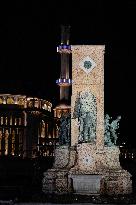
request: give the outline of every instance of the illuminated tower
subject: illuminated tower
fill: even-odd
[[[71,109],[69,104],[68,106],[69,96],[69,88],[72,82],[69,75],[69,66],[71,50],[71,46],[69,44],[70,30],[70,26],[61,26],[61,44],[57,47],[57,51],[61,56],[61,65],[60,78],[56,80],[56,84],[59,85],[60,89],[60,103],[54,110],[54,116],[60,118],[63,112],[64,113],[69,113]]]

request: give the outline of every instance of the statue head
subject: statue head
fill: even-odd
[[[118,116],[117,119],[118,121],[121,120],[121,116]]]
[[[107,114],[105,115],[105,119],[110,120],[111,117]]]

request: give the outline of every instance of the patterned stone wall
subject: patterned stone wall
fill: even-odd
[[[78,142],[78,121],[77,119],[73,119],[73,115],[75,103],[77,95],[78,92],[85,91],[89,91],[96,97],[97,107],[97,121],[96,134],[97,138],[96,141],[97,149],[103,149],[104,143],[104,52],[105,46],[101,45],[82,45],[78,46],[72,46],[72,76],[73,84],[72,88],[71,109],[71,118],[72,123],[71,130],[71,144],[72,146],[77,144]],[[89,63],[88,65],[84,64],[90,62],[90,58],[91,60],[92,69],[89,70]],[[84,68],[85,66],[86,70]]]

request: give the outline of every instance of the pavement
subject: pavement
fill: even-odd
[[[105,203],[101,204],[103,203],[100,204],[96,203],[75,203],[63,204],[65,203],[61,204],[55,203],[57,204],[53,203],[42,203],[30,202],[20,203],[22,202],[18,203],[15,203],[11,200],[8,201],[4,200],[0,200],[0,205],[73,205],[71,204],[76,205],[97,205],[95,204],[100,205],[106,205],[104,204],[108,205],[118,205],[118,203],[111,203],[109,204]],[[136,204],[130,204],[129,202],[129,205],[136,205]]]
[[[29,203],[14,203],[11,201],[0,201],[0,205],[64,205],[64,204],[60,204],[50,203],[31,203],[33,202]],[[74,203],[73,205],[95,205],[92,203]],[[66,205],[71,205],[73,204],[65,204]],[[99,205],[103,205],[101,204],[96,204]],[[107,203],[106,205],[108,205]],[[111,203],[110,205],[112,205]]]
[[[65,203],[61,204],[59,204],[57,203],[58,204],[52,203],[31,203],[33,202],[27,203],[13,203],[13,202],[11,199],[10,201],[6,201],[2,200],[1,202],[0,200],[0,205],[65,205],[63,204]],[[97,205],[93,203],[73,203],[73,204],[74,205]],[[105,204],[108,205],[116,205],[114,204]],[[72,204],[65,204],[66,205],[72,205]],[[98,205],[102,205],[104,204],[96,204]],[[132,204],[135,205],[136,205],[136,204]],[[129,205],[131,205],[130,203]]]
[[[64,205],[64,204],[60,204],[50,203],[34,203],[30,202],[32,203],[14,203],[14,205]],[[99,204],[95,203],[97,204],[89,203],[73,203],[73,204],[74,205],[97,205],[95,204],[100,205],[106,205],[104,204],[106,203],[102,204]],[[112,203],[112,204],[105,204],[107,205],[116,205],[116,203]],[[5,203],[1,204],[0,202],[0,205],[7,205]],[[72,204],[65,204],[66,205],[72,205]],[[136,205],[136,204],[128,204],[131,205]]]
[[[14,203],[14,205],[72,205],[72,204],[61,204],[49,203]],[[74,205],[96,205],[96,204],[92,203],[73,203],[73,204]],[[114,203],[110,204],[105,204],[108,205],[117,205]],[[106,203],[102,204],[97,204],[97,205],[103,205]],[[136,205],[136,204],[128,204],[131,205]],[[7,205],[5,203],[1,205]]]

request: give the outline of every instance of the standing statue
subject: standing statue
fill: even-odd
[[[119,127],[119,121],[121,120],[121,116],[118,116],[117,119],[112,121],[111,124],[110,129],[112,138],[114,139],[114,143],[116,146],[117,138],[118,136],[116,135],[118,135],[117,132],[117,131]]]
[[[114,145],[112,141],[111,140],[110,124],[110,121],[111,117],[107,114],[105,115],[104,124],[105,131],[104,136],[104,144],[108,146],[109,146],[109,147]]]
[[[121,116],[118,116],[116,120],[112,120],[112,119],[107,113],[105,116],[105,123],[104,121],[105,125],[105,129],[104,140],[104,144],[107,146],[112,147],[110,146],[115,146],[117,142],[117,136],[118,138],[117,134],[117,130],[119,127],[119,121],[121,120]]]
[[[67,115],[67,127],[66,125],[67,131],[67,140],[66,140],[68,145],[69,143],[70,145],[71,133],[71,114],[69,112]]]
[[[77,98],[75,104],[74,112],[73,114],[73,118],[78,118],[79,126],[79,134],[78,139],[79,143],[82,142],[93,142],[94,144],[96,137],[96,119],[97,115],[96,106],[96,98],[91,92],[85,91],[86,92],[81,91],[83,92],[78,93]]]
[[[68,114],[62,114],[61,118],[60,119],[60,124],[58,136],[59,136],[59,144],[62,145],[68,145],[70,144],[70,140],[71,126],[71,117],[70,113],[66,113]]]

